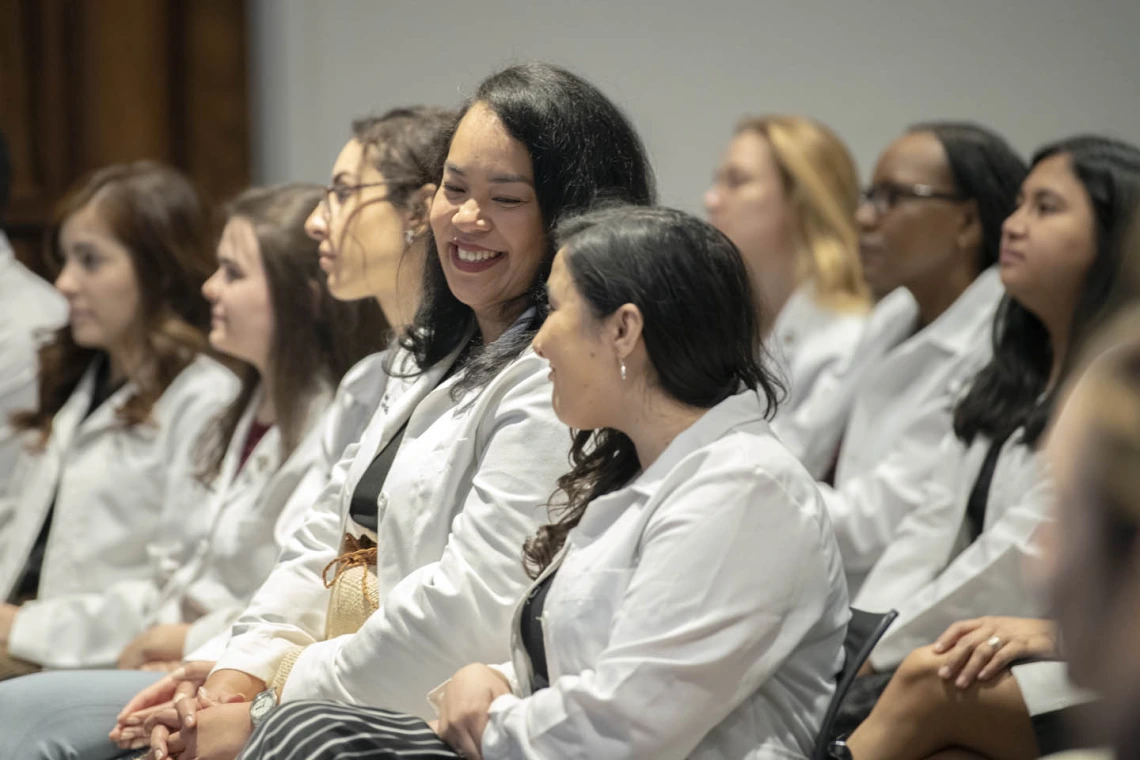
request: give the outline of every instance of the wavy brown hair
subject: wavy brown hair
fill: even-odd
[[[207,346],[204,330],[209,320],[209,307],[199,290],[215,266],[208,209],[201,195],[184,175],[169,167],[148,161],[112,165],[97,171],[76,184],[58,204],[46,241],[51,265],[57,268],[62,260],[59,233],[64,221],[91,203],[116,239],[128,250],[139,290],[139,311],[134,322],[145,357],[134,377],[135,392],[117,411],[117,417],[126,427],[150,422],[152,407],[170,384]],[[104,351],[79,346],[65,325],[39,351],[39,401],[36,409],[14,414],[11,421],[16,430],[37,430],[41,447],[50,436],[53,418],[71,396],[88,365]]]
[[[388,325],[375,298],[354,302],[339,302],[327,291],[327,280],[319,268],[318,242],[305,233],[304,223],[323,196],[323,187],[311,184],[292,184],[248,190],[226,205],[226,222],[240,218],[251,224],[267,282],[275,323],[267,372],[272,375],[273,404],[281,440],[281,459],[287,458],[305,436],[312,398],[324,388],[336,386],[348,369],[367,355],[383,349],[388,341]],[[256,370],[247,365],[241,372],[242,390],[220,417],[201,434],[199,478],[208,483],[218,475],[232,437],[261,380]]]

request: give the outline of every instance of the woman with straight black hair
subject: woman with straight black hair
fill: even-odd
[[[869,575],[853,604],[874,611],[897,608],[901,615],[870,656],[871,669],[885,673],[898,669],[875,709],[848,743],[855,758],[922,758],[953,745],[993,758],[1035,757],[1052,749],[1053,726],[1038,717],[1058,709],[1062,686],[1048,689],[1038,664],[1006,668],[1018,656],[1057,659],[1055,636],[1026,636],[1026,626],[1009,620],[1042,618],[1047,610],[1024,566],[1039,553],[1034,534],[1049,517],[1053,500],[1051,481],[1042,468],[1039,446],[1046,422],[1083,342],[1106,315],[1120,271],[1122,244],[1140,200],[1140,148],[1101,137],[1081,136],[1057,142],[1036,152],[1016,210],[1004,223],[999,269],[1005,290],[993,334],[994,354],[955,409],[954,430],[940,448],[940,462],[925,487],[923,505],[905,520],[888,550]],[[953,693],[959,689],[974,694],[972,700]],[[1087,701],[1088,695],[1073,694],[1074,702]]]
[[[922,502],[922,486],[942,440],[952,427],[952,406],[963,388],[991,357],[989,334],[1002,290],[995,264],[1000,244],[1001,221],[1013,211],[1015,196],[1026,171],[1025,164],[999,134],[973,123],[931,122],[914,126],[883,151],[856,215],[864,275],[878,301],[852,359],[829,383],[833,391],[813,407],[814,421],[798,414],[794,430],[785,430],[779,418],[773,426],[819,481],[835,527],[853,595],[889,543],[902,520]]]
[[[234,757],[257,721],[277,702],[313,698],[397,708],[415,714],[427,713],[426,693],[466,662],[506,659],[510,614],[527,586],[518,548],[543,520],[542,509],[563,470],[570,440],[551,407],[548,365],[528,348],[546,312],[545,285],[554,251],[551,230],[564,217],[608,196],[638,204],[653,201],[653,180],[639,137],[619,110],[594,87],[570,72],[544,64],[511,67],[483,82],[459,116],[430,210],[431,239],[419,312],[390,358],[385,394],[358,445],[345,454],[327,488],[234,629],[234,635],[197,699],[173,698],[171,707],[153,717],[152,745],[163,754],[212,746],[212,756]]]
[[[244,757],[250,760],[425,757],[432,758],[806,758],[834,687],[848,614],[843,569],[827,515],[809,474],[779,442],[765,421],[776,411],[777,381],[755,351],[762,339],[748,274],[737,248],[711,225],[669,209],[613,208],[570,220],[558,231],[561,247],[548,283],[551,313],[533,343],[552,369],[554,406],[560,419],[576,430],[571,472],[560,478],[552,512],[556,522],[541,529],[523,550],[534,583],[515,613],[511,664],[466,666],[432,696],[441,713],[437,724],[384,710],[308,701],[282,706],[258,729]]]

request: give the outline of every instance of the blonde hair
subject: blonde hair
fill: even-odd
[[[870,307],[870,294],[863,277],[858,254],[858,236],[854,217],[860,201],[858,171],[846,146],[829,128],[814,120],[801,116],[773,115],[745,118],[737,126],[736,134],[753,131],[766,139],[784,180],[785,190],[794,211],[797,252],[797,282],[812,281],[816,301],[832,308],[849,311],[861,311]]]

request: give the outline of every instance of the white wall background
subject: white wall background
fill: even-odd
[[[252,36],[255,178],[266,182],[300,179],[324,181],[355,117],[410,103],[458,104],[486,74],[508,63],[542,59],[568,66],[597,84],[626,110],[643,135],[657,170],[662,202],[694,211],[736,120],[744,113],[800,112],[824,120],[846,140],[867,177],[881,148],[910,122],[942,117],[975,119],[1002,132],[1022,151],[1077,131],[1100,131],[1140,143],[1140,0],[519,0],[252,0]]]

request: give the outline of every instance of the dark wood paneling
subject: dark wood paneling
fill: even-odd
[[[245,4],[243,0],[0,0],[0,126],[9,141],[14,171],[11,199],[4,224],[22,257],[39,270],[38,251],[54,205],[72,182],[87,172],[109,163],[146,158],[162,160],[183,169],[214,198],[227,198],[249,183],[250,163]]]

